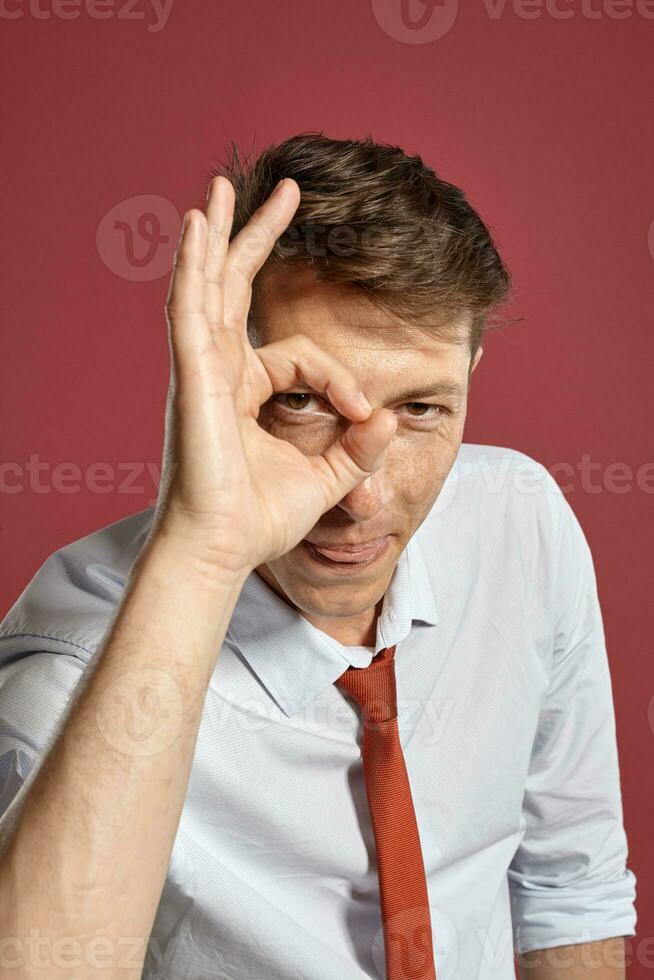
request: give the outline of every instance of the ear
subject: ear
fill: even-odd
[[[474,358],[470,366],[469,373],[472,374],[483,354],[483,346],[479,346],[475,354]]]

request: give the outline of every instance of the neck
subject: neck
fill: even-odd
[[[255,571],[277,595],[315,627],[346,646],[375,646],[377,631],[377,622],[383,606],[383,595],[376,605],[353,616],[347,617],[336,617],[322,616],[308,612],[296,606],[288,597],[267,565],[256,566]]]
[[[301,612],[304,618],[318,629],[332,637],[345,646],[375,646],[377,631],[377,620],[381,612],[383,601],[383,597],[376,606],[354,617],[346,618],[329,618]]]

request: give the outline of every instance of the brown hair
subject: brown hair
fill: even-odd
[[[370,136],[361,140],[338,140],[308,131],[266,148],[254,161],[241,155],[234,143],[227,163],[214,168],[208,178],[224,173],[235,187],[236,199],[232,237],[241,230],[283,177],[292,177],[299,185],[302,197],[290,225],[275,245],[266,265],[308,263],[318,280],[357,287],[371,301],[393,315],[420,325],[439,326],[464,314],[473,315],[469,339],[471,359],[490,324],[489,314],[509,294],[510,276],[483,221],[458,187],[441,179],[418,155],[408,156],[400,147],[374,142]],[[260,343],[253,315],[248,327],[253,344]]]

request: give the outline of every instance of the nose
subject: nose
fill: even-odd
[[[392,497],[392,489],[386,468],[383,466],[346,494],[339,502],[337,506],[343,510],[351,520],[361,522],[373,518],[382,510],[390,504]]]

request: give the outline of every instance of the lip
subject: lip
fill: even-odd
[[[352,545],[346,544],[328,547],[320,547],[304,538],[302,542],[311,557],[318,562],[340,570],[353,570],[370,565],[384,554],[388,548],[390,541],[390,534],[385,537],[359,545]]]

